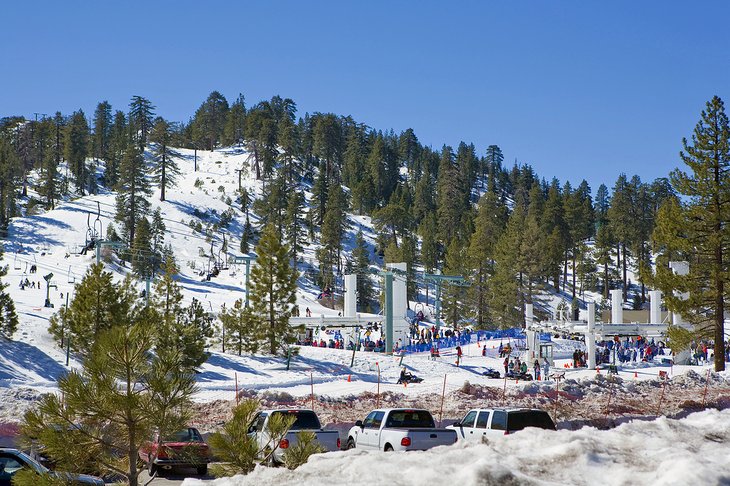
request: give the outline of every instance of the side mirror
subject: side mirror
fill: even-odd
[[[363,428],[363,424],[362,420],[358,420],[355,422],[355,426]]]
[[[456,427],[460,427],[461,425],[461,423],[457,421],[458,422],[453,423],[452,426]]]

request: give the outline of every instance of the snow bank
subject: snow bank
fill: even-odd
[[[587,428],[576,431],[557,431],[529,430],[509,436],[495,438],[484,444],[461,444],[419,452],[386,454],[351,451],[317,455],[296,471],[258,467],[251,475],[220,479],[210,483],[188,478],[183,484],[187,486],[210,484],[217,486],[238,486],[268,484],[320,485],[325,484],[374,485],[449,484],[476,485],[576,485],[591,484],[614,485],[641,484],[730,484],[730,474],[726,467],[730,451],[730,411],[707,410],[679,420],[661,418],[651,421],[635,421],[607,431]]]

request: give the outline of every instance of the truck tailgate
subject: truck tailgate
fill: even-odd
[[[456,431],[448,429],[422,429],[407,429],[407,436],[411,438],[411,445],[407,450],[424,450],[443,445],[453,445],[457,440],[457,436]]]

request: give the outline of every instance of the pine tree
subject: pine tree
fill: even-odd
[[[150,101],[143,97],[134,95],[130,103],[130,108],[128,120],[132,138],[136,142],[140,152],[146,146],[149,134],[153,126],[154,112],[155,108]]]
[[[140,448],[157,430],[164,436],[186,426],[190,417],[191,399],[195,391],[195,378],[181,363],[182,355],[169,350],[159,349],[152,353],[152,336],[156,323],[143,313],[137,316],[124,314],[118,317],[126,324],[104,332],[91,348],[81,370],[72,370],[58,379],[59,394],[46,394],[37,406],[25,414],[22,429],[25,436],[32,438],[43,447],[44,453],[65,470],[97,471],[124,477],[130,486],[137,486],[141,465],[137,454]]]
[[[166,189],[175,185],[180,173],[180,169],[175,161],[175,157],[179,157],[179,153],[171,148],[172,129],[169,123],[159,116],[155,121],[150,134],[150,141],[155,144],[152,151],[155,163],[153,174],[153,180],[159,184],[161,193],[160,197],[160,201],[165,201],[165,193]]]
[[[489,179],[493,179],[497,182],[497,178],[503,171],[502,163],[504,159],[503,153],[498,145],[491,145],[488,146],[484,160],[484,168],[482,174],[483,178],[489,176]]]
[[[8,270],[8,266],[2,266],[0,269],[0,334],[4,335],[9,340],[17,329],[19,322],[16,312],[14,302],[7,291],[5,290],[9,284],[2,282],[1,278],[7,276]],[[3,256],[3,248],[0,244],[0,261]]]
[[[116,208],[116,219],[122,223],[126,239],[132,245],[134,240],[137,221],[148,212],[151,203],[145,198],[151,194],[150,185],[146,175],[146,167],[142,152],[133,144],[128,146],[121,163],[120,167],[119,180],[117,185]]]
[[[366,245],[365,239],[361,230],[359,230],[355,238],[355,247],[352,252],[352,257],[354,262],[353,267],[354,274],[357,274],[357,302],[362,311],[366,312],[370,309],[371,303],[374,299],[374,292],[372,280],[370,274],[370,252]]]
[[[289,324],[289,317],[291,313],[291,307],[296,301],[296,282],[298,275],[296,269],[291,267],[289,260],[289,253],[287,247],[279,243],[279,238],[274,225],[269,224],[264,229],[260,240],[256,248],[257,260],[251,271],[251,305],[257,318],[261,320],[265,328],[264,334],[268,340],[270,353],[275,354],[279,351],[281,345],[294,341],[296,329]]]
[[[89,169],[86,163],[86,158],[89,151],[89,128],[83,111],[80,110],[73,113],[66,128],[65,134],[64,155],[71,169],[75,184],[81,196],[85,195],[85,188],[88,182],[89,176]]]
[[[470,299],[476,311],[476,324],[478,329],[485,329],[491,319],[487,299],[489,288],[489,282],[495,271],[495,246],[504,230],[507,219],[507,207],[499,202],[493,180],[490,179],[487,192],[482,196],[479,202],[477,216],[475,222],[475,230],[471,237],[468,250],[469,265],[472,270],[470,274],[471,286],[469,290]]]
[[[242,352],[255,353],[258,351],[261,337],[266,329],[262,329],[261,322],[253,312],[253,308],[244,305],[243,299],[238,299],[230,309],[223,307],[219,314],[219,318],[224,329],[224,332],[227,337],[227,342],[236,349],[239,356],[241,356]]]
[[[422,239],[421,250],[421,260],[427,273],[433,272],[437,268],[440,251],[439,245],[437,239],[437,225],[435,213],[428,213],[424,218],[420,226],[418,232]]]
[[[421,168],[417,164],[420,155],[421,147],[413,129],[409,128],[401,133],[398,142],[398,147],[399,161],[403,162],[412,180],[419,180],[421,173]]]
[[[108,161],[110,149],[111,133],[113,124],[112,113],[112,107],[107,101],[103,101],[98,104],[94,114],[94,118],[93,122],[94,128],[93,142],[94,150],[93,156],[97,159]]]
[[[452,283],[445,283],[442,288],[442,307],[445,321],[452,326],[457,326],[463,318],[467,317],[467,287]],[[445,255],[444,268],[444,273],[448,275],[453,275],[464,276],[467,272],[467,247],[460,239],[454,239],[448,244]]]
[[[127,314],[121,310],[131,307],[128,301],[129,294],[124,290],[124,284],[114,284],[112,273],[105,271],[103,264],[92,264],[86,273],[81,282],[77,285],[73,299],[67,308],[63,308],[51,318],[49,331],[59,343],[71,341],[71,349],[80,352],[87,352],[100,333],[113,327],[128,324],[125,320]]]
[[[522,292],[523,277],[520,272],[518,258],[520,249],[522,245],[523,231],[525,225],[526,211],[523,206],[518,205],[511,214],[504,232],[499,239],[495,247],[495,255],[496,271],[492,281],[493,290],[488,297],[488,304],[496,320],[503,329],[521,325],[524,321],[523,316],[524,296]]]
[[[632,199],[631,190],[627,178],[625,174],[621,174],[617,180],[614,186],[609,209],[607,213],[612,234],[613,234],[617,244],[617,268],[622,269],[623,294],[625,299],[627,298],[628,288],[627,271],[628,249],[632,240],[633,226],[635,223],[632,218]]]
[[[239,93],[237,100],[231,105],[227,115],[223,133],[223,143],[227,145],[240,145],[243,143],[245,136],[245,119],[246,115],[245,100],[243,95]]]
[[[132,268],[136,276],[141,279],[152,278],[158,263],[152,249],[152,243],[151,226],[149,221],[146,217],[142,217],[137,223],[137,225],[131,251],[131,260]]]
[[[116,111],[110,134],[108,160],[107,158],[104,176],[105,184],[111,188],[115,188],[117,184],[119,175],[119,168],[128,144],[129,138],[129,131],[125,114],[121,111]]]
[[[58,171],[58,165],[54,151],[55,125],[53,118],[44,118],[38,125],[38,160],[40,164],[40,169],[36,187],[36,191],[42,196],[45,201],[45,206],[48,211],[55,207],[55,201],[60,195],[60,179]]]
[[[207,358],[205,350],[207,340],[212,336],[212,327],[208,317],[198,300],[194,298],[189,307],[185,308],[182,304],[183,297],[181,286],[177,283],[176,278],[178,271],[173,258],[169,256],[165,263],[162,274],[155,286],[155,290],[149,311],[157,315],[157,321],[155,341],[157,349],[174,350],[182,356],[183,366],[189,369],[194,369],[200,366]]]
[[[0,135],[0,237],[7,237],[8,226],[11,218],[17,215],[16,195],[19,184],[18,160],[10,142],[4,135]]]
[[[292,261],[296,262],[302,249],[302,245],[304,229],[304,221],[302,216],[304,210],[305,200],[303,192],[295,189],[289,192],[285,220],[285,225],[286,241],[290,249],[290,253]]]
[[[324,251],[328,254],[326,260],[332,265],[332,269],[341,270],[340,261],[341,252],[344,235],[347,227],[347,203],[345,194],[340,186],[335,186],[329,199],[325,217],[321,229],[321,242],[324,247]],[[333,283],[330,281],[326,286],[330,286]]]
[[[728,283],[730,267],[730,229],[730,128],[723,101],[716,95],[706,106],[693,132],[691,143],[683,139],[684,150],[679,154],[690,172],[676,169],[670,174],[671,183],[682,199],[669,198],[658,214],[654,240],[657,247],[666,257],[668,253],[681,255],[684,260],[691,262],[688,276],[675,275],[666,265],[666,260],[656,266],[656,273],[651,280],[664,292],[667,307],[685,317],[697,326],[699,336],[714,338],[714,366],[716,373],[725,369],[725,341],[724,326],[725,312],[728,307]],[[689,292],[688,300],[683,300],[676,292]]]
[[[446,245],[450,244],[454,239],[466,236],[462,231],[461,218],[465,211],[464,202],[463,184],[460,180],[458,171],[453,162],[453,154],[450,147],[444,146],[439,167],[437,186],[437,212],[439,232],[439,240]]]
[[[244,225],[240,243],[239,249],[242,254],[248,254],[250,246],[250,242],[253,236],[253,230],[248,216],[246,216],[246,220]]]
[[[336,115],[330,113],[328,114],[317,114],[313,127],[313,150],[314,154],[323,164],[319,167],[324,170],[325,178],[328,183],[339,180],[342,166],[342,156],[343,148],[342,129],[340,121]]]
[[[229,110],[229,106],[227,101],[223,95],[217,91],[213,91],[195,113],[192,124],[193,138],[201,142],[207,148],[212,151],[223,135]]]

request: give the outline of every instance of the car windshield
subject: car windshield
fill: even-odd
[[[17,457],[27,464],[30,467],[40,474],[46,474],[49,470],[34,459],[28,455],[19,451],[14,453]]]
[[[516,431],[521,430],[527,427],[533,427],[552,430],[556,429],[554,423],[546,411],[517,411],[508,413],[508,420],[507,429],[510,431]]]
[[[197,430],[193,428],[186,428],[178,431],[173,434],[167,435],[164,440],[166,442],[203,442],[202,438]]]
[[[391,412],[386,422],[386,427],[401,428],[434,428],[435,426],[434,421],[430,413],[424,410],[400,410]]]
[[[276,414],[295,416],[295,421],[290,430],[317,430],[321,428],[321,425],[316,415],[313,411],[301,410],[289,410],[291,411],[275,412],[273,413]]]

